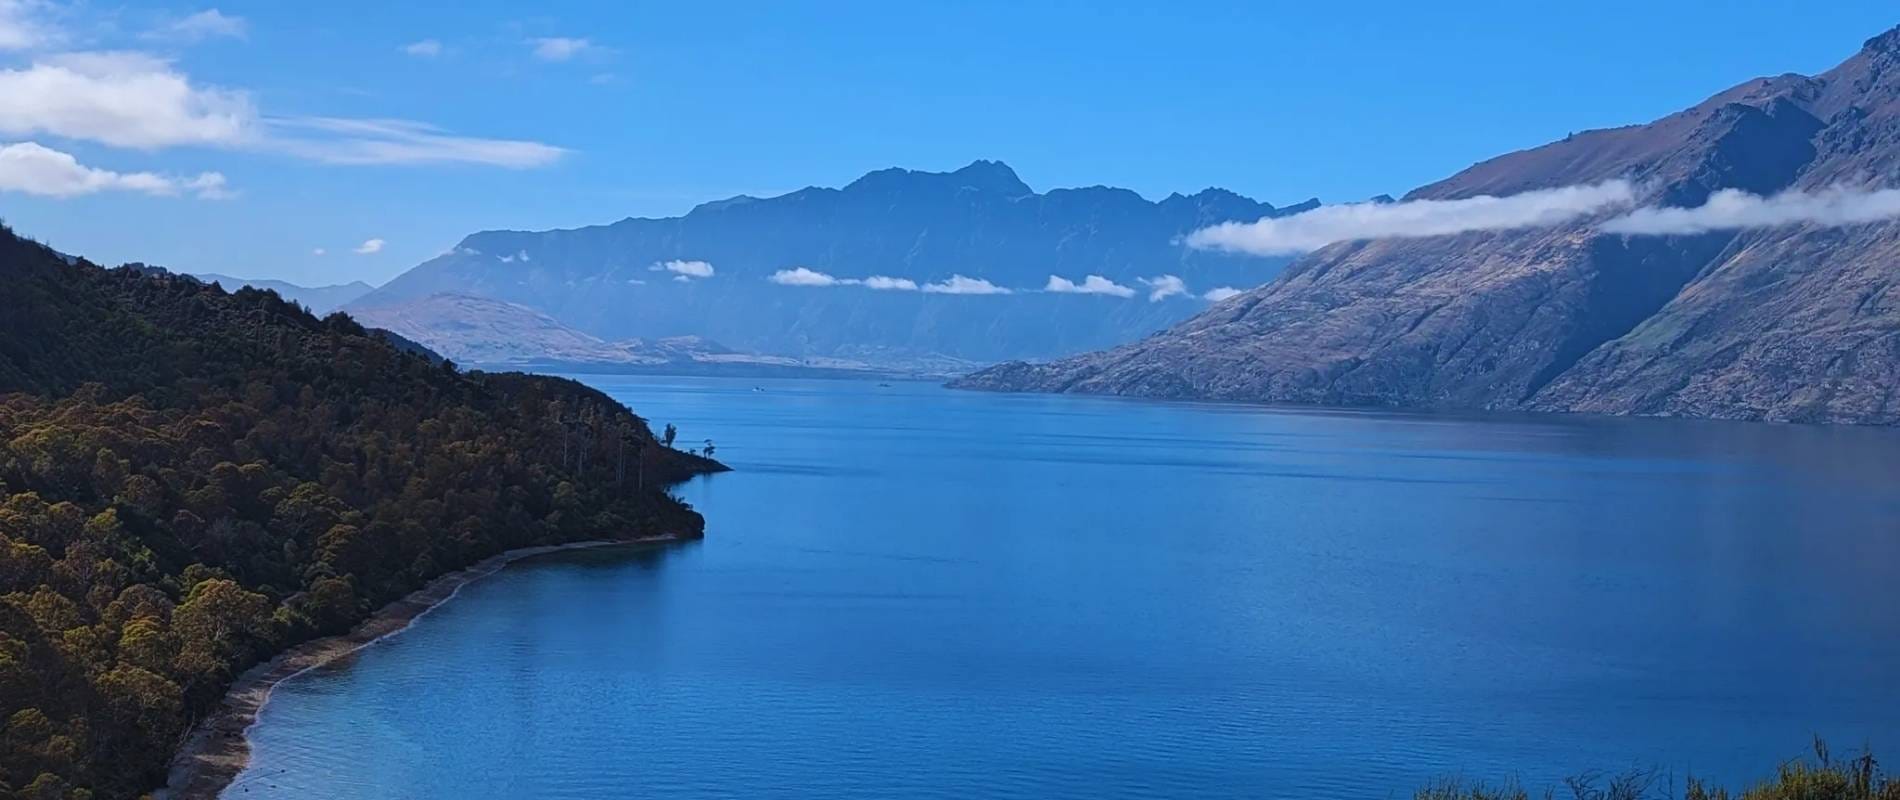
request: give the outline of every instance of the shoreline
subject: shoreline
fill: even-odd
[[[492,575],[516,561],[549,553],[614,546],[670,543],[686,540],[675,533],[627,540],[596,540],[519,548],[499,553],[463,569],[441,575],[419,589],[380,608],[348,633],[318,638],[298,644],[238,675],[214,710],[194,726],[170,761],[166,785],[151,794],[157,800],[214,800],[249,766],[251,755],[249,732],[278,684],[310,670],[325,666],[408,629],[415,620],[454,598],[464,586]]]

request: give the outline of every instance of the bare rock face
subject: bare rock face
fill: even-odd
[[[1900,291],[1900,224],[1889,222],[1830,228],[1806,225],[1682,236],[1622,236],[1598,231],[1599,218],[1563,227],[1336,244],[1301,258],[1276,280],[1137,343],[1045,364],[1007,363],[956,383],[961,387],[1339,405],[1517,409],[1868,423],[1900,423]],[[1625,178],[1640,188],[1642,202],[1696,206],[1717,190],[1735,188],[1759,194],[1840,185],[1894,185],[1900,170],[1900,28],[1869,41],[1859,54],[1819,77],[1787,76],[1750,81],[1652,124],[1580,133],[1549,145],[1493,159],[1409,194],[1407,199],[1457,199]]]

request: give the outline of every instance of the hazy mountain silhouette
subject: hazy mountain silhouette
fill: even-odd
[[[468,236],[453,251],[414,268],[353,305],[385,308],[443,293],[482,296],[530,307],[602,340],[698,335],[750,352],[846,358],[888,365],[947,358],[975,362],[1056,355],[1129,341],[1189,316],[1207,305],[1195,295],[1220,286],[1249,287],[1270,279],[1286,260],[1196,252],[1178,245],[1179,236],[1214,222],[1253,219],[1311,207],[1314,202],[1282,210],[1218,188],[1152,202],[1127,189],[1095,187],[1035,192],[1002,162],[980,161],[950,173],[888,169],[870,173],[840,189],[811,187],[773,198],[736,197],[702,205],[681,218],[629,218],[609,225],[541,232],[489,231]],[[963,276],[1013,291],[1009,294],[972,295],[914,290],[779,285],[768,279],[775,273],[801,267],[845,280],[885,276],[921,286]],[[1133,297],[1041,292],[1053,274],[1080,284],[1094,274],[1134,291]],[[1140,281],[1165,275],[1179,276],[1190,291],[1150,302],[1151,288]],[[696,262],[679,268],[709,276],[667,271],[668,262]]]
[[[360,280],[344,284],[309,287],[279,280],[238,278],[214,273],[198,273],[191,276],[209,283],[217,283],[229,292],[245,286],[276,291],[284,299],[301,304],[315,314],[322,316],[371,292],[376,288]]]

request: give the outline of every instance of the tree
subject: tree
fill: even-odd
[[[252,649],[263,642],[272,631],[270,604],[263,595],[245,590],[231,579],[214,578],[202,581],[192,587],[188,597],[174,612],[173,628],[180,641],[180,666],[194,677],[210,677],[229,663],[238,668],[247,666]]]
[[[140,274],[69,261],[0,228],[0,256],[8,281],[0,296],[0,797],[129,800],[157,786],[186,723],[208,714],[232,679],[256,660],[309,637],[350,628],[377,606],[403,596],[436,576],[513,547],[701,528],[698,515],[643,480],[649,469],[674,478],[704,466],[656,443],[646,422],[604,394],[568,379],[455,370],[397,349],[341,314],[319,320],[267,290],[231,293],[156,271]]]
[[[672,423],[668,423],[663,429],[662,440],[663,445],[668,448],[673,447],[677,434],[677,429]]]

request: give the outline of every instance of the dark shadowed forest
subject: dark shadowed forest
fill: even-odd
[[[658,443],[644,420],[595,390],[558,378],[464,372],[338,314],[319,319],[271,292],[246,289],[233,293],[157,270],[101,268],[0,231],[0,636],[0,792],[29,799],[134,797],[162,783],[167,760],[194,721],[214,705],[235,675],[291,644],[348,629],[374,609],[441,575],[509,548],[657,534],[700,535],[701,517],[665,492],[667,483],[722,466]]]

